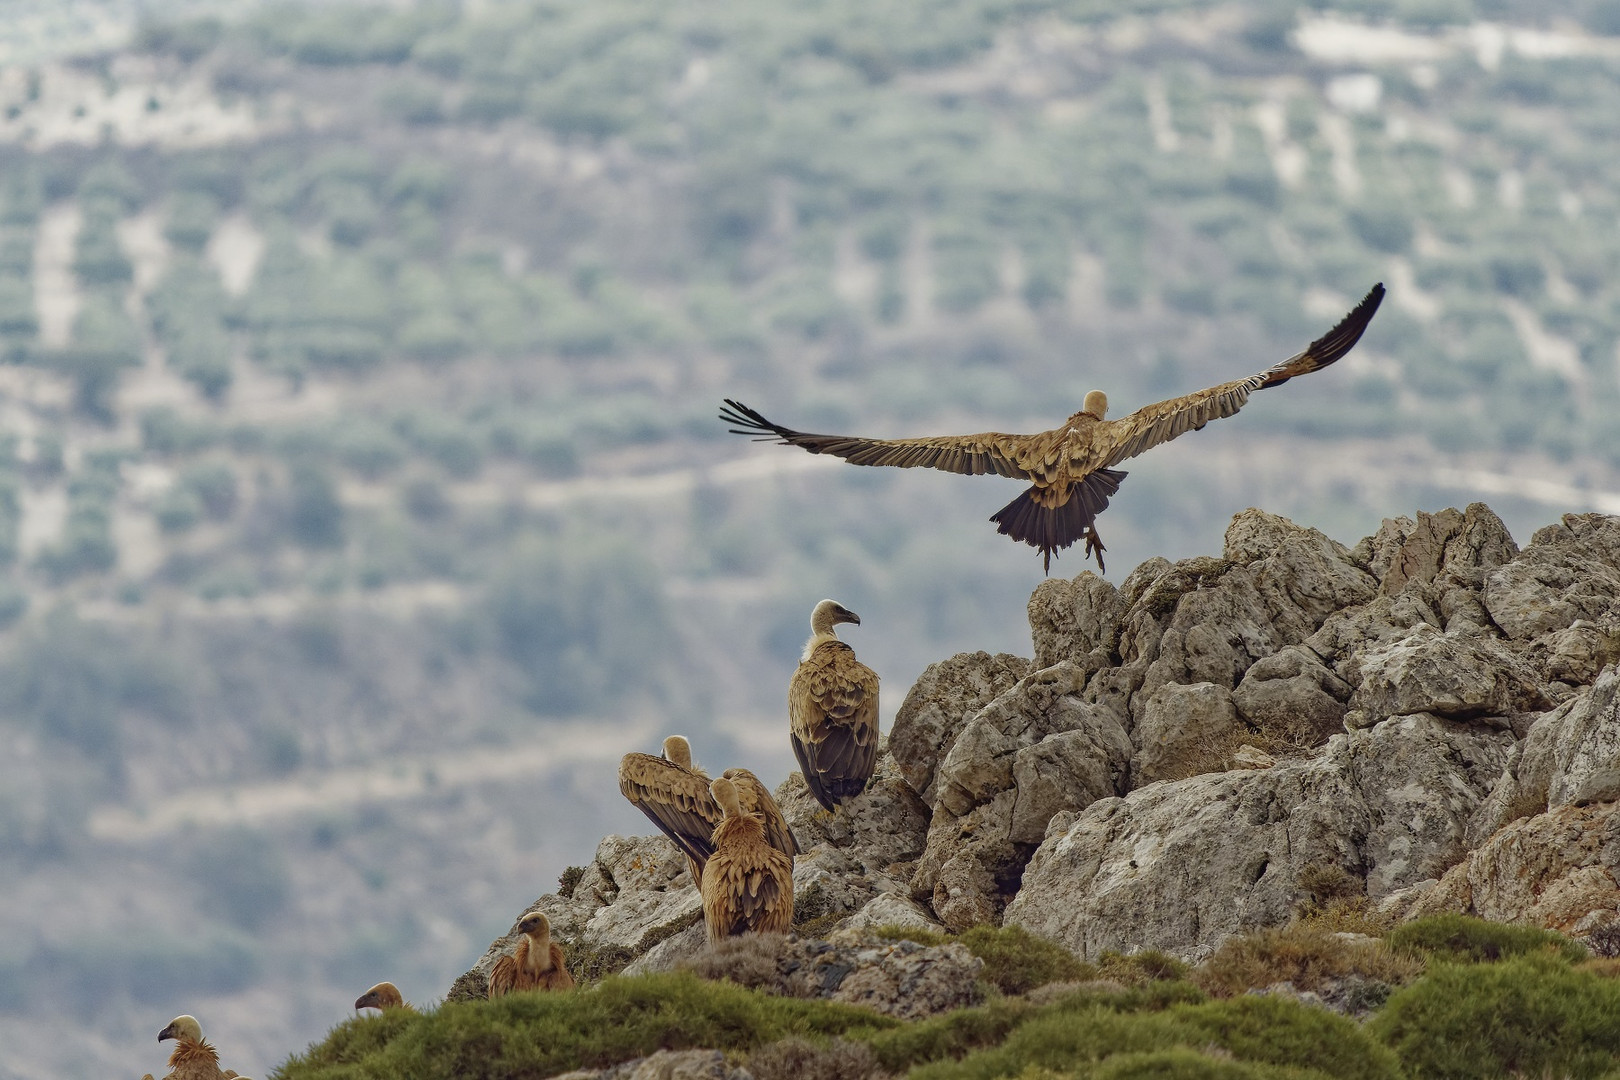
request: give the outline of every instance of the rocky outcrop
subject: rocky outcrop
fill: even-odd
[[[798,926],[807,933],[858,932],[893,923],[954,930],[1007,919],[1088,955],[1154,947],[1194,958],[1232,933],[1285,922],[1318,882],[1331,877],[1396,915],[1451,909],[1539,922],[1582,934],[1620,920],[1616,894],[1620,784],[1620,518],[1571,514],[1520,549],[1488,507],[1480,505],[1389,520],[1353,548],[1255,509],[1233,519],[1220,557],[1146,561],[1116,586],[1091,573],[1042,583],[1028,601],[1034,659],[974,652],[932,664],[904,700],[869,791],[831,816],[820,811],[795,775],[776,792],[805,849],[794,868]],[[598,958],[635,955],[640,969],[679,964],[702,946],[694,891],[675,849],[660,839],[607,839],[567,895],[541,898],[561,939]],[[872,972],[853,985],[894,983],[869,956]],[[494,952],[464,978],[473,990]]]

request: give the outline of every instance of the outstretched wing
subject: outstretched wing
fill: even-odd
[[[1378,308],[1385,291],[1381,282],[1336,326],[1299,353],[1255,375],[1184,396],[1149,405],[1118,421],[1104,422],[1102,456],[1095,466],[1111,466],[1214,420],[1233,415],[1244,405],[1253,391],[1280,384],[1295,376],[1310,373],[1336,362],[1357,343]]]
[[[710,792],[707,779],[660,756],[632,752],[622,757],[619,772],[620,791],[690,858],[699,866],[714,853],[712,835],[722,816]]]
[[[1022,436],[995,433],[910,439],[882,440],[852,436],[812,434],[796,431],[769,421],[756,410],[728,398],[719,415],[722,420],[734,426],[729,429],[732,433],[754,436],[757,441],[779,440],[782,444],[799,446],[812,453],[834,455],[856,465],[932,468],[967,475],[991,474],[1020,479],[1029,479],[1029,474],[1015,462],[1016,445]]]

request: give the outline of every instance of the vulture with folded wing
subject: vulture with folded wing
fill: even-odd
[[[564,990],[573,988],[575,984],[566,967],[564,955],[560,945],[551,940],[549,919],[543,912],[531,911],[518,922],[518,930],[524,935],[514,952],[500,957],[493,966],[489,977],[488,996],[491,1000],[509,993],[534,990]]]
[[[861,793],[875,770],[878,745],[878,675],[857,659],[851,646],[838,640],[834,628],[838,623],[860,624],[860,617],[836,601],[825,599],[816,604],[811,617],[812,634],[789,684],[790,739],[808,788],[819,803],[830,812],[843,801]]]
[[[710,777],[693,765],[689,741],[679,735],[666,737],[662,756],[631,752],[622,758],[619,773],[620,791],[687,855],[693,886],[701,886],[704,864],[714,851],[712,836],[723,815],[710,790]],[[734,767],[721,774],[736,785],[743,810],[762,815],[767,842],[791,858],[799,853],[797,841],[766,786],[749,770]]]
[[[385,981],[377,983],[356,1000],[354,1007],[357,1011],[367,1008],[373,1008],[385,1012],[396,1009],[414,1010],[412,1006],[404,1000],[400,991],[393,983]]]
[[[884,439],[804,433],[779,425],[739,402],[727,398],[720,415],[734,433],[801,447],[812,453],[834,455],[854,464],[932,468],[969,475],[992,474],[1031,481],[1030,487],[990,518],[1000,532],[1041,551],[1047,573],[1054,553],[1082,539],[1102,570],[1104,548],[1094,523],[1127,474],[1111,467],[1213,420],[1236,414],[1253,392],[1326,367],[1348,353],[1361,337],[1385,294],[1379,283],[1340,323],[1301,352],[1257,374],[1147,406],[1118,420],[1106,420],[1107,397],[1101,390],[1088,392],[1082,408],[1058,428],[1030,435],[992,432],[972,435],[906,439]]]
[[[701,893],[708,941],[713,942],[751,932],[786,932],[791,928],[793,908],[793,859],[767,841],[764,820],[759,814],[746,811],[740,804],[737,785],[722,776],[711,783],[711,793],[724,814],[713,834],[714,852],[707,861],[702,876]]]

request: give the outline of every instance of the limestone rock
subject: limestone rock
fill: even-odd
[[[1504,645],[1484,632],[1442,632],[1423,622],[1412,627],[1403,637],[1371,644],[1358,655],[1360,683],[1350,699],[1350,707],[1361,709],[1376,719],[1425,712],[1454,718],[1497,717],[1546,706],[1536,674]]]
[[[1130,782],[1133,788],[1164,779],[1176,779],[1229,767],[1231,756],[1248,732],[1234,708],[1232,691],[1222,686],[1207,682],[1188,685],[1171,683],[1159,687],[1143,704],[1135,726],[1134,742],[1138,748],[1131,761]],[[1041,822],[1040,834],[1044,836],[1045,820]]]
[[[1090,655],[1114,656],[1117,652],[1121,618],[1126,608],[1125,598],[1114,586],[1087,570],[1071,580],[1047,578],[1035,589],[1027,605],[1035,652],[1034,668],[1050,667],[1064,660],[1079,661]]]
[[[1505,763],[1504,771],[1489,798],[1476,813],[1468,828],[1468,839],[1477,847],[1498,829],[1516,819],[1571,805],[1577,806],[1620,799],[1620,666],[1609,666],[1591,688],[1586,688],[1536,720]]]
[[[1452,507],[1433,514],[1419,511],[1416,521],[1405,517],[1384,520],[1380,530],[1353,554],[1362,556],[1371,572],[1379,579],[1379,593],[1390,597],[1415,586],[1437,601],[1457,587],[1479,590],[1485,570],[1509,563],[1519,552],[1503,522],[1485,504],[1475,502],[1461,512]]]
[[[1361,845],[1368,897],[1376,902],[1388,893],[1441,874],[1465,856],[1467,824],[1501,775],[1514,741],[1511,732],[1455,723],[1427,713],[1398,717],[1348,735],[1349,764],[1358,796],[1366,808],[1366,834]]]
[[[694,1049],[681,1051],[659,1050],[646,1057],[635,1059],[600,1071],[584,1070],[562,1074],[557,1080],[665,1080],[753,1080],[748,1070],[728,1064],[723,1053],[717,1050]]]
[[[1209,774],[1137,789],[1123,798],[1103,799],[1067,818],[1057,819],[1024,870],[1021,888],[1006,910],[1006,920],[1057,941],[1089,959],[1108,949],[1158,948],[1195,959],[1233,933],[1286,922],[1302,896],[1298,881],[1307,868],[1336,867],[1364,879],[1371,898],[1441,874],[1465,855],[1463,828],[1502,769],[1513,735],[1423,715],[1388,721],[1369,730],[1334,737],[1317,757],[1279,761],[1269,769]]]
[[[1491,617],[1510,639],[1525,641],[1572,625],[1578,618],[1597,622],[1620,612],[1620,518],[1595,514],[1565,515],[1561,524],[1542,528],[1517,558],[1485,575],[1484,604]]]
[[[941,920],[954,931],[994,919],[1013,888],[1030,849],[1040,841],[1050,815],[1120,791],[1133,749],[1120,716],[1106,706],[1087,704],[1077,695],[1085,673],[1068,661],[1029,675],[982,710],[965,727],[938,769],[936,806],[923,855],[911,883],[912,896],[930,903]]]
[[[1620,801],[1589,805],[1569,805],[1507,825],[1470,854],[1402,914],[1408,919],[1445,911],[1458,911],[1501,922],[1526,922],[1579,936],[1620,919]]]
[[[1344,730],[1343,721],[1352,687],[1330,671],[1306,645],[1287,647],[1252,664],[1232,696],[1235,706],[1245,721],[1273,742],[1307,748],[1322,745],[1329,737]]]
[[[1286,519],[1251,508],[1235,516],[1225,535],[1225,558],[1256,570],[1256,588],[1280,619],[1298,613],[1309,628],[1297,637],[1298,630],[1289,631],[1295,641],[1316,629],[1332,612],[1372,599],[1376,581],[1357,563],[1348,549],[1315,529],[1301,527]]]
[[[906,940],[878,947],[870,947],[857,954],[855,968],[839,985],[832,1000],[866,1007],[907,1021],[974,1005],[981,999],[976,979],[984,963],[957,942],[927,948]]]
[[[1089,960],[1108,950],[1162,949],[1188,959],[1204,955],[1229,934],[1287,922],[1297,899],[1297,879],[1305,866],[1316,863],[1358,867],[1360,838],[1366,834],[1365,809],[1343,769],[1330,760],[1283,762],[1268,770],[1207,774],[1138,789],[1124,798],[1103,799],[1077,814],[1067,829],[1047,836],[1025,869],[1021,888],[1006,910],[1005,921],[1052,939]]]
[[[982,998],[976,980],[983,963],[958,942],[932,947],[908,940],[892,941],[872,936],[865,931],[845,929],[824,940],[788,935],[749,935],[711,945],[686,965],[704,978],[722,978],[782,996],[827,999],[861,1005],[902,1019],[913,1019],[975,1004]]]
[[[1008,654],[963,653],[927,667],[907,695],[897,713],[888,740],[888,748],[898,766],[901,775],[927,804],[934,800],[934,772],[939,761],[970,718],[991,701],[1009,689],[1032,669],[1029,660]]]

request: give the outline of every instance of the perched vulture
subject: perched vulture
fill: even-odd
[[[498,959],[490,973],[488,995],[490,999],[519,991],[572,989],[575,984],[565,965],[565,958],[561,947],[550,939],[550,921],[543,912],[531,911],[518,922],[518,929],[524,936],[514,952]]]
[[[168,1023],[158,1035],[159,1043],[173,1039],[177,1044],[169,1059],[170,1072],[165,1075],[164,1080],[231,1080],[240,1076],[233,1070],[220,1070],[218,1063],[218,1054],[214,1047],[204,1040],[198,1021],[190,1015],[180,1015]],[[151,1074],[145,1074],[142,1080],[152,1080]]]
[[[354,1007],[357,1011],[367,1008],[373,1008],[385,1012],[395,1009],[414,1010],[410,1004],[404,1000],[398,988],[390,982],[384,981],[373,986],[355,1001]]]
[[[662,756],[634,753],[623,756],[619,771],[620,791],[686,854],[693,885],[700,888],[705,861],[714,853],[713,832],[722,819],[721,809],[711,794],[709,776],[692,764],[690,745],[683,735],[666,737]],[[792,858],[800,852],[797,841],[766,786],[748,770],[734,767],[721,774],[735,784],[744,811],[760,814],[765,824],[767,842]]]
[[[874,770],[877,756],[879,679],[873,671],[856,659],[853,648],[837,639],[834,628],[838,623],[860,624],[859,616],[831,599],[818,602],[811,616],[812,633],[789,686],[790,739],[804,778],[813,796],[828,810],[863,791]]]
[[[1106,420],[1107,398],[1101,390],[1087,393],[1083,407],[1058,428],[1031,435],[997,433],[910,439],[884,439],[804,433],[777,424],[743,404],[727,398],[719,418],[733,425],[730,431],[836,456],[857,465],[926,467],[970,475],[992,474],[1031,481],[1032,486],[990,518],[1001,533],[1041,550],[1048,573],[1052,554],[1083,538],[1102,571],[1104,549],[1094,523],[1127,474],[1111,467],[1212,420],[1236,414],[1254,390],[1275,386],[1330,365],[1352,349],[1376,312],[1385,290],[1379,283],[1339,324],[1301,352],[1255,375],[1147,406],[1119,420]]]
[[[791,928],[793,907],[793,858],[767,842],[764,821],[759,814],[747,812],[741,807],[737,785],[722,776],[711,783],[711,793],[725,815],[713,833],[714,852],[704,867],[701,890],[708,941],[712,942],[750,932],[786,932]]]

